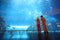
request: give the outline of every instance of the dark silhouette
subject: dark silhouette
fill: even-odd
[[[2,40],[5,32],[6,31],[6,27],[5,24],[6,26],[4,18],[1,16],[0,17],[0,40]]]
[[[44,32],[48,33],[48,30],[46,24],[46,19],[42,16],[41,15],[42,24],[44,31]]]
[[[38,17],[36,21],[37,21],[37,22],[38,34],[38,40],[42,40],[42,39],[41,36],[42,38],[41,33],[40,23],[40,19]]]
[[[41,15],[42,24],[44,31],[44,39],[46,40],[50,40],[49,37],[48,30],[46,24],[46,19],[42,16]]]

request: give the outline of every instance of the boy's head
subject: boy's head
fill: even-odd
[[[41,17],[43,17],[42,14]]]

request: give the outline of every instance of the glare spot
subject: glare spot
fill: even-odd
[[[52,25],[50,24],[52,23],[48,23],[48,26]]]
[[[18,30],[28,30],[26,29],[30,26],[24,25],[26,26],[12,26],[11,24],[11,28],[13,28],[13,27]]]
[[[60,25],[57,25],[57,27],[60,27]]]
[[[20,38],[20,36],[19,35],[15,35],[11,38]]]
[[[22,33],[24,34],[20,35],[20,38],[28,38],[28,35],[26,33]]]
[[[30,17],[32,13],[30,11],[29,13]]]

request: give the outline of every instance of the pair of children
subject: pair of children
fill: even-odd
[[[42,24],[44,31],[44,32],[48,32],[46,25],[46,20],[42,15],[41,17]],[[38,32],[41,32],[40,23],[40,19],[38,18],[36,19],[37,23]]]
[[[42,15],[41,17],[42,24],[44,31],[44,36],[45,40],[49,40],[48,31],[46,25],[46,20]],[[42,40],[42,37],[40,25],[40,19],[38,18],[36,19],[37,23],[38,33],[38,40]]]

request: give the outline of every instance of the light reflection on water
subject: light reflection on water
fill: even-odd
[[[5,32],[4,39],[16,39],[21,40],[19,39],[24,40],[38,40],[38,35],[38,31],[30,31],[32,30],[28,31],[24,30],[18,31],[20,30],[16,30],[10,31],[12,30],[8,31],[8,30]],[[42,40],[47,40],[45,39],[52,40],[59,39],[60,33],[60,32],[51,32],[51,30],[48,34],[44,33],[44,31],[40,34],[39,35],[41,35]]]

